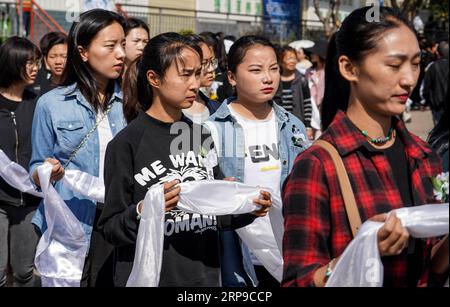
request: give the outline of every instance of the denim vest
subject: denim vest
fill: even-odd
[[[237,98],[231,97],[223,102],[220,108],[209,119],[205,124],[212,134],[219,159],[219,166],[225,177],[235,177],[238,182],[244,182],[245,158],[245,145],[244,132],[242,127],[231,114],[228,105]],[[289,174],[293,166],[294,161],[298,154],[309,147],[310,143],[307,137],[305,126],[299,119],[276,104],[271,102],[278,127],[277,133],[278,137],[278,145],[279,155],[282,167],[280,187]],[[248,249],[242,243],[242,250],[239,246],[236,233],[233,231],[225,231],[221,233],[222,253],[222,282],[224,286],[248,286],[249,278],[255,287],[258,283]],[[238,263],[236,257],[241,257],[242,254],[242,263]]]
[[[32,128],[32,156],[30,162],[30,174],[33,174],[37,167],[43,164],[46,158],[52,157],[60,161],[64,167],[74,149],[78,146],[84,137],[96,123],[96,112],[74,84],[66,87],[59,87],[41,96],[37,102]],[[81,223],[89,241],[92,231],[96,208],[95,202],[70,190],[60,182],[56,182],[55,188],[64,201]],[[73,160],[67,165],[66,170],[80,170],[95,176],[99,176],[99,138],[98,133],[94,132],[84,146],[80,148]],[[110,102],[112,104],[111,111],[107,114],[113,136],[126,126],[126,122],[123,115],[122,104],[122,94],[119,84],[116,83]],[[32,221],[43,233],[47,227],[44,212],[44,204],[42,200],[40,205]]]

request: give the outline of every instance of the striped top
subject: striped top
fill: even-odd
[[[282,105],[285,110],[289,112],[292,112],[293,110],[293,92],[291,87],[292,83],[292,81],[282,81],[282,97],[281,95],[282,101]]]

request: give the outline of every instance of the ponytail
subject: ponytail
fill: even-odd
[[[144,81],[146,78],[139,75],[143,72],[139,68],[141,61],[142,55],[132,62],[126,71],[122,87],[123,89],[123,111],[125,119],[129,123],[138,116],[139,111],[146,111],[151,105],[153,96],[150,84]]]
[[[326,62],[325,67],[325,89],[321,112],[322,130],[325,130],[332,122],[338,110],[346,111],[348,106],[350,90],[349,82],[342,77],[339,70],[338,60],[339,56],[336,43],[338,32],[335,32],[331,38],[328,45]]]
[[[147,78],[147,72],[151,70],[157,74],[162,80],[171,64],[177,61],[183,63],[182,51],[187,47],[197,53],[201,62],[202,58],[202,53],[201,48],[192,41],[178,33],[168,32],[156,36],[151,39],[145,47],[142,55],[132,62],[125,73],[123,85],[123,93],[124,97],[123,104],[123,110],[125,118],[128,123],[137,117],[139,111],[147,111],[151,106],[154,96],[152,88]]]
[[[219,67],[221,72],[226,72],[228,68],[227,57],[227,55],[224,42],[224,36],[223,32],[218,32],[220,33],[216,33],[216,37],[218,41],[217,50],[217,55],[216,55],[219,61]]]
[[[379,8],[379,21],[375,22],[367,18],[373,8],[372,6],[367,6],[355,10],[343,21],[339,30],[332,37],[329,43],[325,71],[325,89],[324,98],[322,104],[322,127],[324,131],[332,122],[338,110],[346,111],[348,107],[350,94],[350,83],[342,77],[339,70],[338,61],[339,56],[345,55],[355,63],[361,63],[367,55],[377,50],[379,42],[383,35],[387,31],[402,26],[406,26],[414,33],[416,32],[412,26],[398,10],[383,6]]]

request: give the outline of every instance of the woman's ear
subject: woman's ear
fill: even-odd
[[[236,86],[236,82],[235,75],[230,71],[227,72],[228,80],[231,86],[235,87]]]
[[[159,88],[161,84],[160,78],[158,74],[152,70],[148,70],[146,75],[147,77],[147,79],[150,85],[155,88]]]
[[[338,65],[340,73],[344,79],[350,82],[358,81],[357,70],[357,69],[350,59],[347,56],[343,55],[339,57],[338,61]]]
[[[77,48],[79,52],[81,58],[83,62],[87,62],[88,60],[88,52],[85,48],[81,46],[77,46]]]

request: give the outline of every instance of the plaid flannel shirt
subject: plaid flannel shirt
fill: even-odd
[[[334,165],[328,153],[317,146],[312,146],[297,157],[292,171],[283,188],[283,210],[285,231],[283,241],[284,272],[282,286],[313,286],[313,275],[318,268],[327,264],[332,259],[341,255],[351,240],[352,236]],[[320,137],[334,145],[343,159],[355,196],[362,222],[375,215],[387,212],[404,206],[400,193],[396,185],[391,167],[385,155],[371,146],[366,139],[342,111],[339,111],[331,125]],[[430,178],[435,176],[441,172],[440,160],[425,142],[408,132],[401,120],[395,119],[394,126],[405,147],[411,180],[413,205],[421,205],[435,202]],[[406,250],[398,256],[383,257],[384,273],[384,286],[406,286],[407,274],[407,254]],[[421,252],[423,261],[417,265],[421,266],[422,277],[427,276],[426,269],[429,258],[430,245],[429,240]]]

